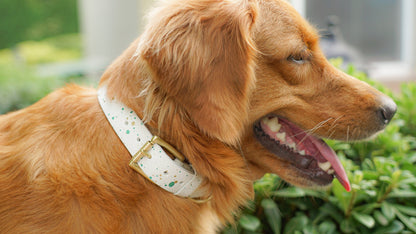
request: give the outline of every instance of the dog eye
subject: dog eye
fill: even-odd
[[[292,55],[288,57],[287,60],[295,63],[300,65],[305,63],[307,62],[307,58],[306,60],[303,56],[299,55]]]

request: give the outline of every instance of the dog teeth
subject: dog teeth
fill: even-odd
[[[334,174],[334,170],[332,169],[330,169],[326,172],[331,175]]]
[[[300,151],[299,152],[300,155],[305,155],[305,150],[302,150]]]
[[[263,119],[263,123],[267,125],[270,129],[270,130],[274,132],[278,132],[280,130],[281,126],[281,124],[279,124],[279,119],[276,117],[274,117],[270,119],[267,117]]]
[[[277,137],[280,141],[285,142],[286,140],[286,133],[284,132],[280,133],[276,133],[276,139]]]
[[[295,143],[293,142],[290,144],[288,144],[289,147],[295,151],[297,151],[297,148]]]
[[[329,161],[323,163],[319,162],[318,161],[318,165],[323,171],[327,172],[331,167],[331,165]]]

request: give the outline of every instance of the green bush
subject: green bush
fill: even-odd
[[[27,41],[19,43],[17,47],[20,54],[24,60],[27,65],[33,65],[45,63],[62,62],[64,61],[77,60],[81,58],[81,38],[79,34],[66,34],[51,38],[40,41]]]
[[[37,75],[35,66],[44,63],[49,63],[60,62],[68,60],[75,60],[81,58],[81,40],[79,34],[70,34],[51,38],[36,42],[30,41],[19,43],[19,54],[17,55],[10,49],[6,49],[0,50],[0,114],[23,108],[35,102],[53,90],[63,85],[67,82],[75,81],[80,82],[83,77],[42,77]]]
[[[64,61],[77,60],[81,58],[81,36],[78,34],[66,34],[39,41],[25,41],[18,44],[12,50],[11,48],[0,50],[0,65],[6,66],[13,65],[37,65],[45,63],[63,62]]]
[[[400,95],[393,96],[398,105],[398,113],[385,131],[370,142],[354,143],[347,143],[332,141],[328,141],[332,148],[336,151],[346,170],[352,186],[351,192],[347,192],[338,181],[334,180],[333,185],[329,191],[318,191],[293,187],[287,184],[276,175],[268,174],[254,184],[254,188],[256,193],[254,201],[244,210],[238,220],[237,225],[227,227],[222,233],[315,233],[320,234],[329,233],[416,233],[416,161],[416,83],[402,86]],[[346,72],[371,84],[385,93],[393,95],[389,90],[377,83],[368,79],[365,74],[357,71],[351,66]],[[339,64],[341,60],[334,60],[335,65]]]
[[[77,5],[77,0],[0,0],[0,49],[11,47],[22,41],[29,40],[41,40],[46,38],[63,34],[79,32]]]
[[[0,114],[23,108],[35,102],[57,87],[61,86],[63,81],[54,77],[37,77],[32,68],[29,68],[13,64],[6,65],[0,64]]]

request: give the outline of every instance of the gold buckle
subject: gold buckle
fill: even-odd
[[[145,143],[141,148],[132,158],[129,163],[129,166],[137,172],[139,173],[146,178],[151,181],[151,180],[142,170],[138,164],[138,161],[142,159],[144,157],[148,157],[149,159],[152,157],[149,153],[149,151],[155,143],[156,144],[157,144],[164,148],[174,156],[170,156],[173,161],[176,158],[183,162],[185,161],[185,157],[180,153],[172,146],[157,136],[153,136],[151,140]]]
[[[142,170],[138,164],[138,161],[142,159],[144,157],[148,157],[149,159],[152,157],[149,153],[150,150],[154,144],[157,144],[164,148],[173,155],[173,157],[169,155],[173,161],[176,158],[183,162],[185,161],[185,157],[180,153],[172,146],[157,136],[153,136],[151,140],[145,143],[141,148],[132,158],[129,163],[129,166],[137,172],[153,183],[154,183]],[[211,195],[207,197],[209,198],[204,199],[200,198],[187,198],[194,202],[199,203],[204,203],[210,201],[212,197],[212,195]]]

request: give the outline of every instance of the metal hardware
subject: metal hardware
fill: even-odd
[[[176,158],[183,162],[185,161],[185,157],[172,146],[168,143],[160,138],[161,137],[155,136],[151,139],[152,144],[157,144],[163,147],[164,148],[173,155],[173,157],[169,155],[172,159],[173,160]]]
[[[157,136],[153,136],[151,140],[145,143],[141,148],[132,158],[129,163],[129,166],[146,178],[151,181],[151,180],[142,170],[138,164],[138,161],[142,159],[144,157],[148,157],[149,159],[152,157],[149,153],[149,151],[152,147],[153,145],[157,144],[164,148],[174,156],[170,156],[173,161],[176,158],[183,162],[185,161],[185,157],[180,153],[172,146]]]
[[[149,152],[151,149],[153,145],[157,144],[164,148],[169,152],[173,155],[172,156],[168,154],[171,159],[174,160],[176,158],[183,162],[185,161],[185,157],[180,153],[172,146],[157,136],[153,136],[151,140],[145,143],[141,148],[132,158],[129,163],[129,166],[137,172],[153,183],[154,183],[142,170],[138,164],[138,160],[139,161],[144,157],[148,157],[149,159],[152,157]],[[187,198],[194,202],[199,204],[204,203],[205,203],[211,200],[212,196],[213,195],[207,196],[209,197],[204,199],[200,198]]]

